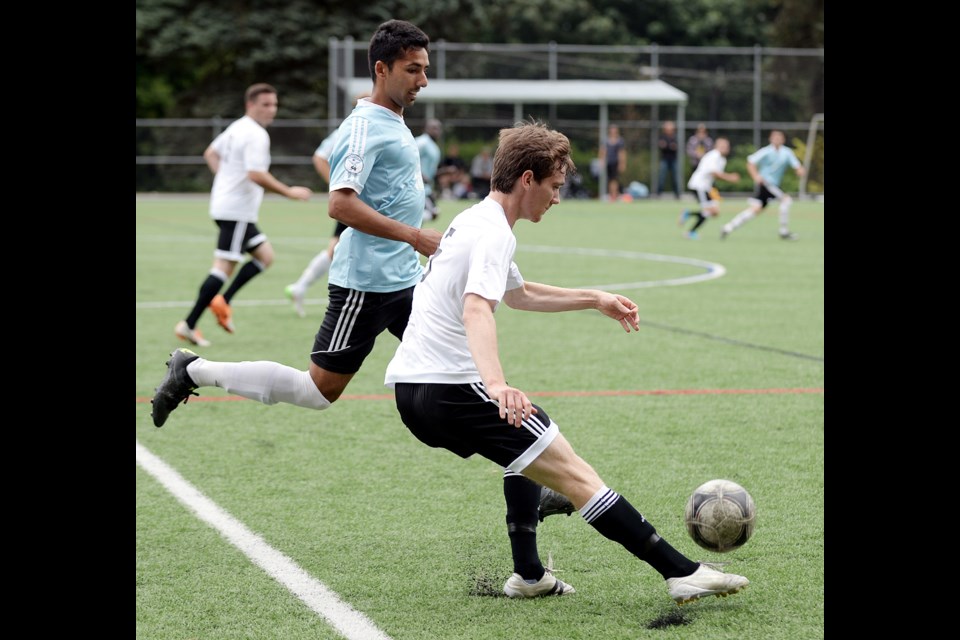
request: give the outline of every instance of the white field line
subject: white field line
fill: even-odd
[[[197,517],[211,526],[252,561],[322,617],[335,629],[348,640],[391,640],[389,636],[379,629],[371,620],[342,601],[338,595],[308,573],[287,556],[273,548],[261,538],[203,494],[161,459],[137,442],[136,447],[136,463],[159,482],[180,502],[194,512]]]
[[[720,264],[693,258],[646,253],[582,248],[575,248],[529,245],[520,245],[517,250],[538,253],[554,253],[641,260],[681,264],[701,268],[703,272],[688,276],[658,280],[638,281],[615,283],[581,285],[573,288],[586,289],[598,289],[606,291],[618,291],[666,286],[687,285],[719,278],[726,274],[726,268]],[[159,301],[155,302],[136,302],[136,309],[185,308],[191,308],[196,301]],[[232,306],[278,306],[291,304],[285,300],[237,300]],[[305,299],[305,305],[327,304],[327,299]]]

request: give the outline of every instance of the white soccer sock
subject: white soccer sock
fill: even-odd
[[[737,228],[756,216],[753,209],[749,208],[738,213],[728,225],[731,231],[732,230]]]
[[[270,405],[283,402],[306,408],[321,410],[329,407],[330,403],[317,388],[308,371],[300,371],[291,367],[269,361],[217,362],[199,358],[187,365],[187,373],[198,386],[216,386],[238,395]]]
[[[786,197],[781,200],[779,207],[779,211],[780,233],[789,233],[789,213],[792,202],[791,198]]]
[[[303,295],[309,286],[327,272],[331,263],[331,259],[325,250],[315,256],[304,270],[300,277],[293,286],[295,292],[299,295]]]

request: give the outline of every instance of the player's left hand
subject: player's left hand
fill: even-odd
[[[632,330],[639,330],[639,317],[638,306],[631,300],[619,294],[611,294],[605,293],[601,298],[598,306],[598,310],[605,315],[619,321],[624,330],[629,333]]]

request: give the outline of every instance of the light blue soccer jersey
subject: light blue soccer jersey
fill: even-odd
[[[783,145],[777,150],[772,145],[768,145],[748,156],[747,161],[755,165],[760,175],[766,182],[775,186],[779,186],[786,168],[788,164],[795,169],[801,166],[800,162],[793,150]]]
[[[401,116],[364,98],[339,127],[340,136],[329,160],[331,165],[330,191],[346,188],[354,190],[362,201],[383,215],[416,228],[421,226],[425,201],[419,152],[415,139]],[[420,279],[422,271],[418,255],[408,243],[381,238],[348,228],[340,237],[329,272],[328,282],[337,286],[364,291],[385,293],[397,291],[414,286]]]
[[[339,129],[335,129],[324,139],[313,154],[325,159],[329,162],[332,151],[339,137]]]
[[[432,186],[436,176],[441,158],[441,151],[439,147],[433,139],[428,133],[424,133],[416,138],[420,156],[421,170],[425,180],[425,189],[427,194],[432,193]]]

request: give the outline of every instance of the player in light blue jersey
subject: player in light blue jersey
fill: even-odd
[[[784,146],[785,136],[783,131],[774,129],[769,136],[770,144],[747,157],[747,168],[756,186],[754,197],[748,199],[748,207],[739,213],[721,229],[721,239],[725,238],[732,232],[760,213],[771,199],[780,199],[779,236],[785,240],[796,240],[798,236],[789,230],[789,210],[793,200],[780,189],[781,180],[788,165],[793,168],[798,176],[805,174],[802,165],[792,149]]]
[[[442,123],[434,118],[429,118],[425,124],[424,133],[417,137],[416,140],[420,155],[421,172],[423,177],[426,199],[423,217],[423,221],[430,221],[438,218],[439,212],[433,193],[433,188],[441,158],[441,152],[438,142],[442,134]]]
[[[413,288],[423,272],[416,252],[429,256],[439,244],[440,231],[420,228],[424,198],[418,151],[412,134],[403,121],[403,109],[413,104],[420,89],[427,86],[429,38],[416,25],[394,19],[381,25],[370,40],[369,58],[374,87],[370,98],[361,100],[340,127],[338,140],[331,155],[329,215],[350,227],[343,232],[330,268],[328,309],[313,346],[309,370],[302,371],[272,361],[212,362],[183,349],[173,352],[167,372],[153,400],[154,425],[162,426],[171,411],[197,387],[214,386],[272,406],[280,401],[321,411],[338,399],[373,347],[376,337],[386,329],[400,339],[409,317]]]

